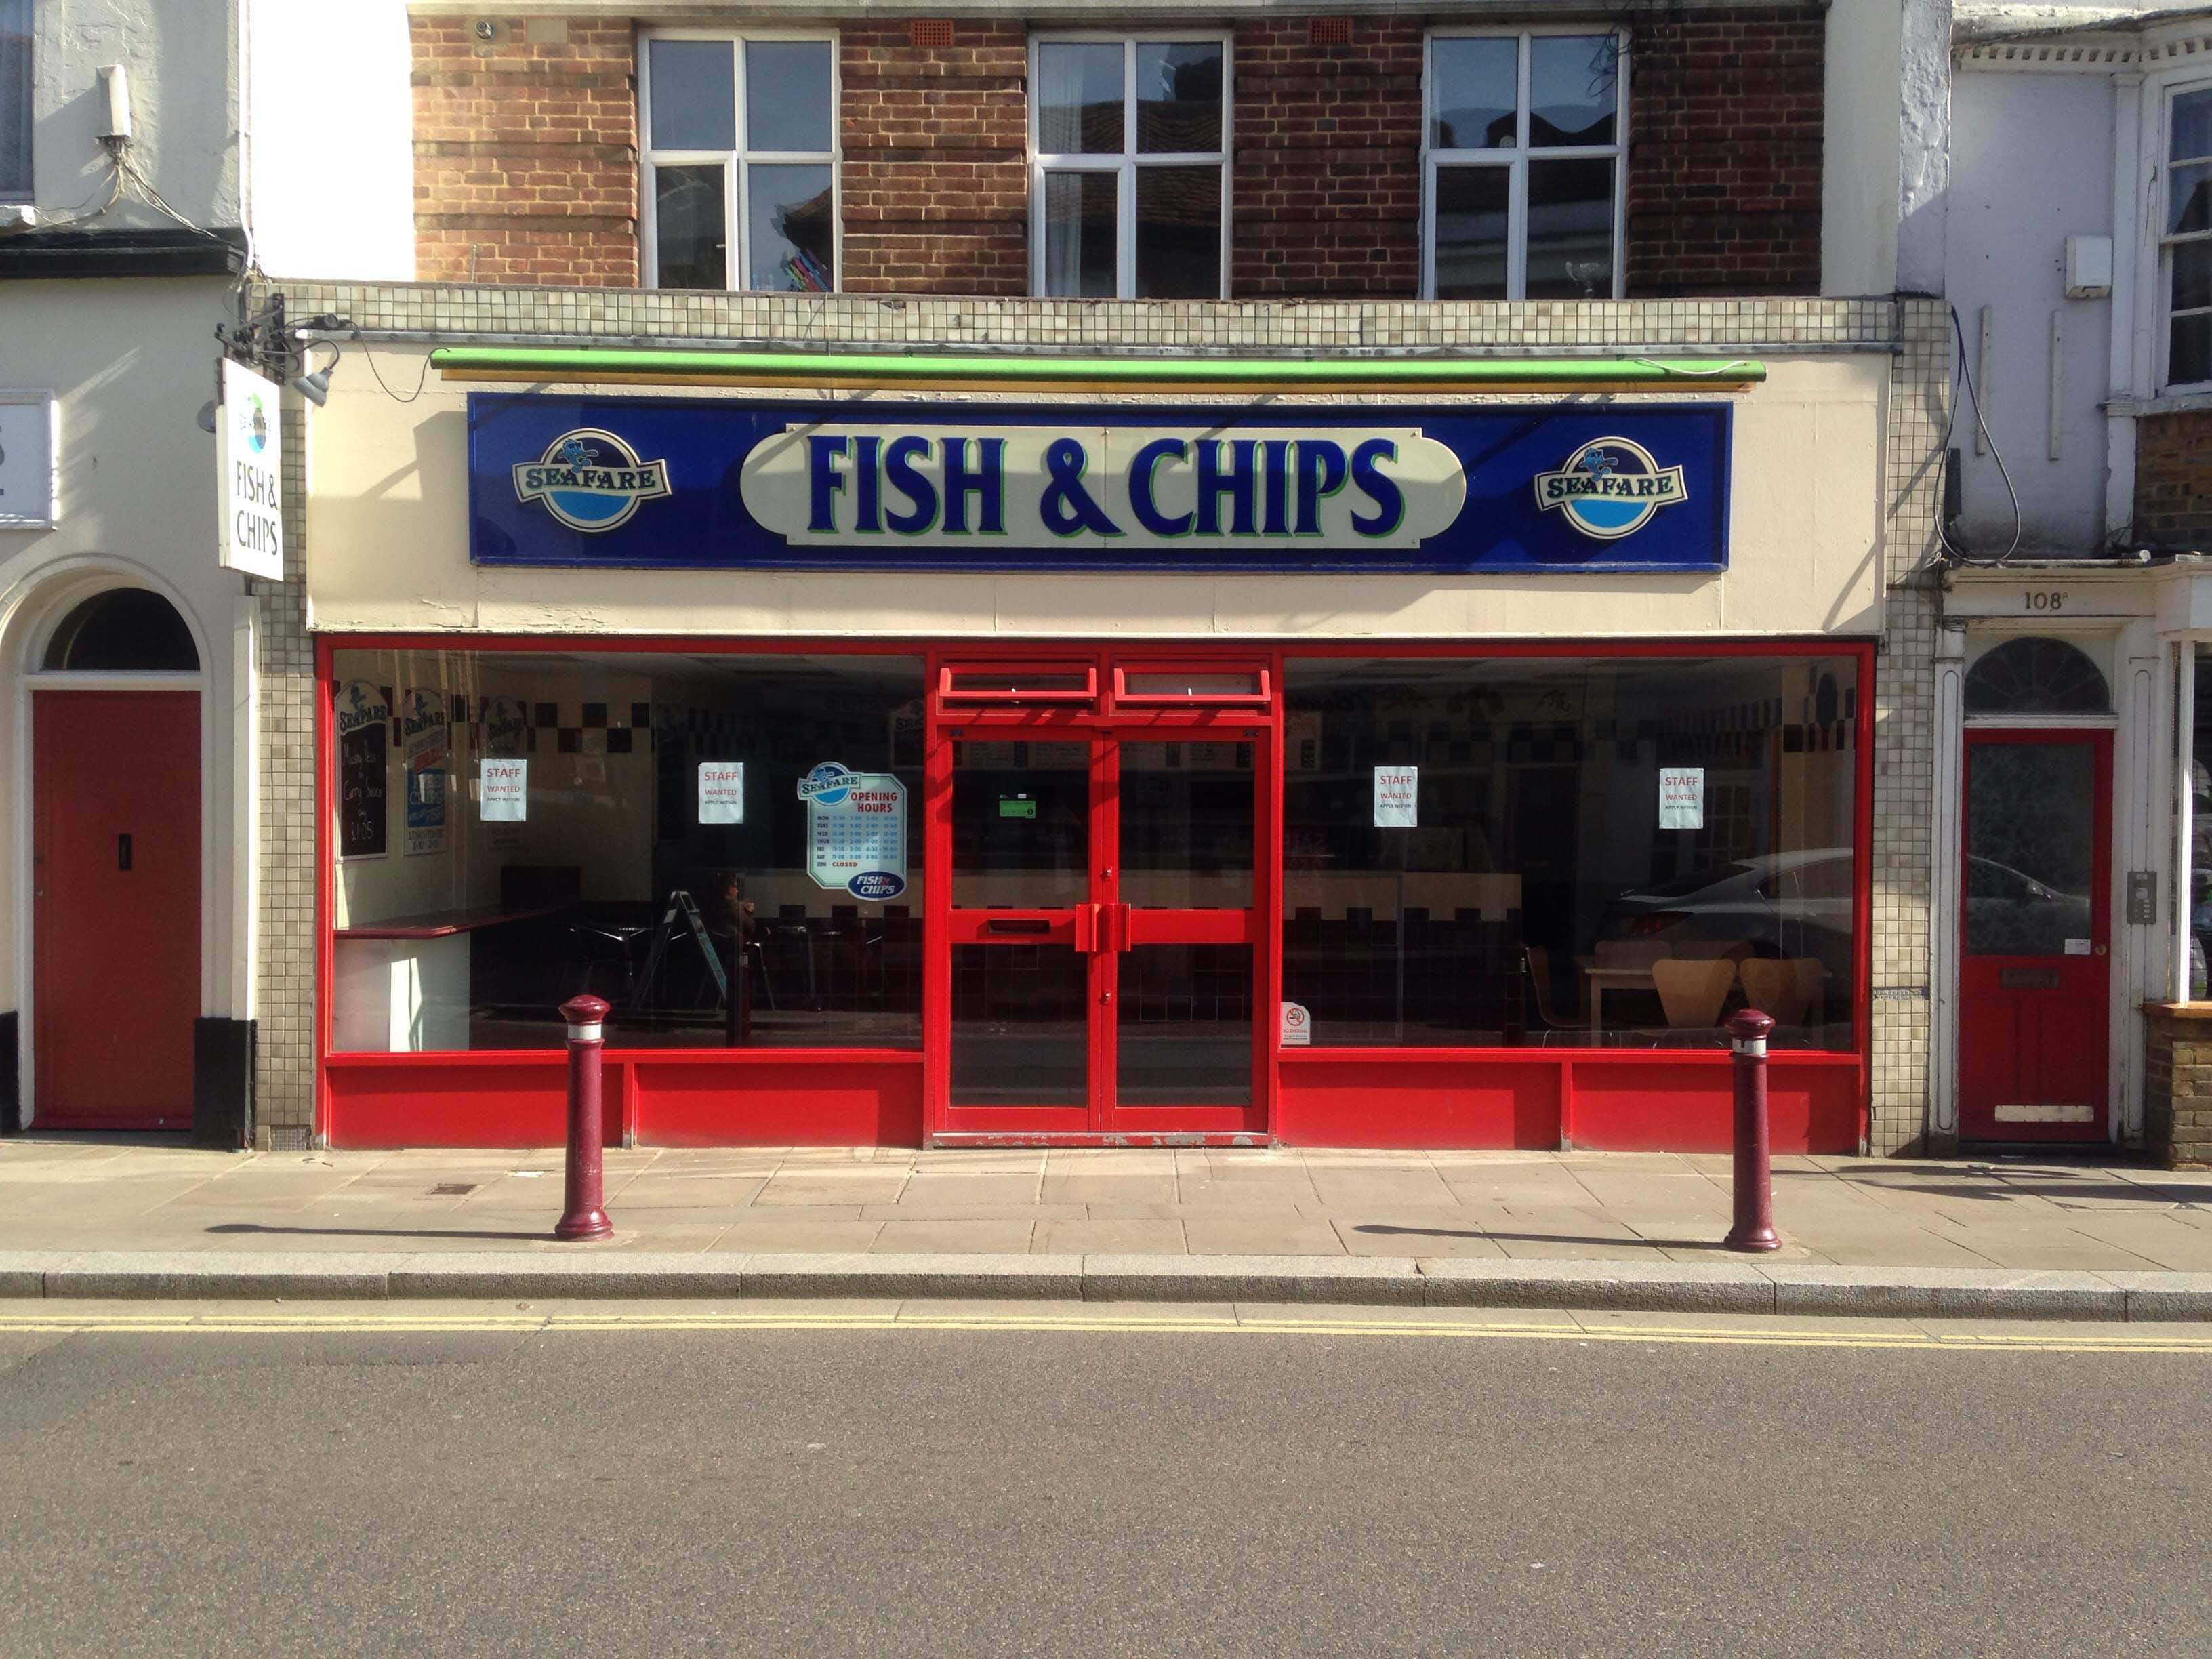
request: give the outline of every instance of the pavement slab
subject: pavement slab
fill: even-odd
[[[837,1259],[913,1272],[915,1259],[1156,1261],[1211,1283],[1231,1261],[1269,1261],[1268,1296],[1337,1272],[1368,1273],[1353,1300],[1402,1294],[1402,1279],[1486,1267],[1500,1297],[1550,1274],[1559,1295],[1672,1297],[1686,1310],[1714,1306],[1706,1282],[1708,1270],[1746,1266],[1718,1247],[1729,1221],[1731,1161],[1715,1155],[1185,1148],[1083,1151],[757,1148],[610,1150],[606,1196],[617,1239],[591,1247],[556,1243],[549,1235],[563,1199],[560,1148],[240,1155],[52,1137],[0,1140],[0,1297],[51,1296],[70,1283],[170,1299],[233,1273],[271,1294],[328,1282],[342,1297],[365,1294],[362,1261],[469,1262],[477,1284],[510,1268],[524,1278],[553,1262],[692,1258],[711,1287],[754,1258],[769,1259],[778,1285]],[[1777,1161],[1774,1203],[1786,1248],[1752,1267],[1808,1273],[1781,1299],[1839,1308],[1881,1285],[1904,1286],[1879,1317],[1943,1304],[1970,1280],[1995,1313],[2024,1299],[2039,1309],[2073,1306],[2094,1289],[2100,1317],[2212,1314],[2212,1180],[2125,1164],[1784,1158]],[[641,1294],[641,1269],[579,1268],[599,1294]],[[67,1260],[85,1279],[46,1279],[46,1267]],[[1108,1293],[1080,1273],[1082,1295]]]

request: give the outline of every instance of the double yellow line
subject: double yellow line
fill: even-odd
[[[1256,1314],[1243,1317],[1127,1312],[730,1311],[364,1312],[161,1311],[133,1310],[0,1314],[0,1334],[649,1334],[776,1331],[962,1332],[1258,1335],[1774,1347],[1887,1349],[1987,1352],[2212,1354],[2212,1330],[2200,1336],[2175,1328],[2034,1331],[1928,1328],[1905,1321],[1881,1330],[1822,1328],[1817,1321],[1723,1327],[1681,1323],[1519,1323],[1414,1313],[1391,1318]]]

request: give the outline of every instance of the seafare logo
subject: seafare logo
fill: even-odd
[[[665,461],[641,459],[629,442],[602,428],[578,428],[556,438],[538,460],[514,465],[513,473],[517,496],[524,502],[539,501],[556,520],[582,532],[610,531],[628,521],[641,501],[671,494]]]
[[[1559,470],[1537,474],[1533,482],[1540,510],[1559,509],[1578,532],[1599,540],[1621,539],[1641,529],[1659,509],[1688,499],[1682,466],[1662,467],[1648,450],[1630,440],[1606,436],[1581,447]]]

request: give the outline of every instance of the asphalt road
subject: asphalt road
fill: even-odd
[[[0,1654],[787,1655],[2051,1655],[2212,1653],[2212,1342],[2185,1353],[1802,1346],[1809,1322],[1729,1322],[1723,1337],[1772,1333],[1783,1345],[1607,1340],[1624,1328],[1723,1323],[1618,1315],[1601,1331],[1395,1334],[1376,1330],[1181,1330],[866,1328],[40,1333],[0,1326]],[[2029,1337],[2108,1336],[2115,1328],[2019,1328]]]

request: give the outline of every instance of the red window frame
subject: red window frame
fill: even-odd
[[[1853,1151],[1867,1133],[1870,1073],[1874,643],[1864,639],[1799,638],[1786,640],[1331,641],[1277,645],[1182,643],[1157,653],[1102,642],[989,650],[903,637],[839,642],[848,654],[922,657],[928,720],[991,728],[1045,719],[1067,732],[1099,718],[1125,728],[1196,732],[1249,723],[1259,711],[1216,705],[1097,707],[1096,665],[1225,668],[1264,664],[1277,709],[1287,659],[1848,657],[1856,665],[1853,1049],[1775,1052],[1770,1062],[1778,1150]],[[1728,1143],[1728,1055],[1722,1050],[1280,1048],[1273,1022],[1264,1019],[1266,1132],[1198,1138],[1249,1144],[1271,1137],[1304,1145],[1724,1150]],[[819,638],[342,634],[316,638],[314,1125],[334,1145],[540,1146],[557,1143],[563,1057],[558,1050],[333,1054],[331,1045],[335,863],[331,815],[334,653],[349,649],[770,655],[819,653]],[[659,1144],[915,1144],[931,1139],[923,1073],[945,1049],[949,990],[925,983],[922,1049],[611,1050],[609,1134]],[[1265,1008],[1279,999],[1282,767],[1279,751],[1266,784],[1255,893]],[[1088,709],[1073,692],[1044,693],[1035,706],[942,695],[951,665],[1058,672],[1092,665]],[[939,856],[942,831],[925,830],[925,868]]]

